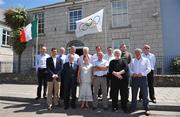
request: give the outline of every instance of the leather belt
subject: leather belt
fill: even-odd
[[[103,75],[101,76],[93,75],[96,77],[106,77],[108,75]]]

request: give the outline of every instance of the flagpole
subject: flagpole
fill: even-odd
[[[37,69],[37,62],[38,50],[38,18],[37,21],[37,33],[36,40],[36,44],[35,48],[36,46],[35,55],[35,61],[36,71]]]
[[[107,47],[107,28],[106,23],[107,25],[106,21],[107,23],[106,18],[106,7],[104,7],[104,21],[105,25],[104,23],[105,29],[104,27],[105,31],[104,39],[105,43],[105,50]]]

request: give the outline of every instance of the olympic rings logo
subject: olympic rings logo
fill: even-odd
[[[86,31],[88,29],[95,28],[100,21],[100,16],[98,15],[92,18],[88,19],[86,23],[81,22],[79,26],[79,30],[82,31]]]

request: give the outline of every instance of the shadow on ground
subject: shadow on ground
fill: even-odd
[[[118,112],[112,112],[111,110],[111,106],[110,104],[109,110],[105,111],[101,109],[98,109],[94,111],[91,109],[85,110],[84,108],[83,110],[79,108],[79,104],[77,105],[77,109],[73,109],[65,110],[64,111],[62,101],[59,106],[52,109],[54,110],[51,111],[47,110],[47,106],[46,101],[45,99],[41,99],[37,101],[31,98],[13,97],[0,96],[1,104],[5,105],[7,106],[3,106],[3,109],[12,109],[14,113],[29,112],[34,112],[37,114],[55,113],[60,113],[63,115],[70,116],[74,115],[73,116],[94,117],[116,117],[121,115],[121,117],[125,116],[126,117],[131,116],[136,117],[140,117],[138,116],[144,115],[143,111],[137,112],[133,114],[127,114],[123,113],[120,109]],[[164,106],[160,108],[160,105],[153,105],[158,107],[151,108],[151,110],[170,111],[180,111],[180,106],[174,107],[170,107],[169,104],[166,108],[166,105],[162,105]],[[142,109],[141,104],[138,103],[138,108],[141,109]],[[178,109],[179,107],[179,110],[171,110],[174,109]],[[167,110],[163,110],[164,107]]]

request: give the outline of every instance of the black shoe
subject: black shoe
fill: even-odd
[[[128,113],[127,109],[122,109],[124,113]]]
[[[142,102],[142,98],[139,98],[139,102]]]
[[[74,104],[70,106],[73,108],[71,109],[75,109],[76,107],[76,105]]]
[[[154,100],[153,98],[152,102],[155,103],[157,103],[155,98]]]
[[[108,110],[108,107],[105,107],[103,108],[105,112],[106,111]]]
[[[96,110],[97,108],[98,107],[93,107],[92,110]]]
[[[47,97],[45,96],[42,98],[47,99]]]
[[[69,106],[65,106],[64,108],[65,110],[69,109]]]
[[[118,108],[112,108],[112,112],[117,112],[118,110]]]
[[[149,116],[150,115],[150,111],[148,110],[146,110],[145,113],[146,116]]]
[[[40,97],[36,97],[35,100],[41,99],[40,98]]]

